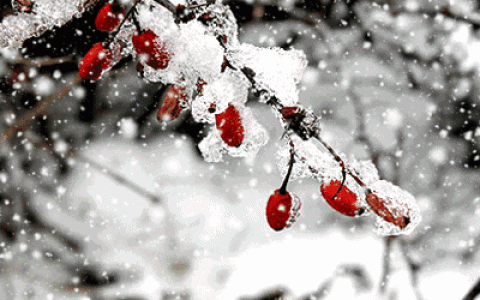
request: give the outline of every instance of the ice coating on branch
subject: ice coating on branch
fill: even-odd
[[[208,83],[203,88],[203,96],[200,96],[195,99],[192,104],[192,114],[196,122],[203,122],[213,124],[215,121],[215,115],[225,110],[229,103],[236,103],[242,105],[247,101],[248,91],[248,83],[243,75],[228,69],[218,79]]]
[[[388,181],[380,180],[369,186],[370,190],[381,200],[383,206],[393,218],[407,218],[408,224],[403,229],[391,222],[387,222],[384,218],[380,217],[376,211],[376,219],[377,233],[381,235],[389,235],[410,234],[419,223],[420,223],[421,219],[420,211],[415,199],[411,194]]]
[[[246,108],[238,105],[235,107],[239,110],[245,134],[244,138],[240,146],[236,147],[230,147],[221,139],[219,130],[214,127],[212,127],[208,135],[199,144],[199,148],[206,162],[221,162],[223,154],[227,154],[234,157],[248,157],[248,158],[256,156],[261,147],[268,143],[268,135],[266,130],[254,118],[250,108]]]
[[[215,21],[208,22],[209,24],[207,28],[208,32],[215,36],[226,36],[226,46],[238,45],[238,27],[234,16],[231,10],[227,6],[219,4],[214,4],[207,7],[203,6],[199,7],[204,11],[208,11],[209,16]]]
[[[30,13],[18,13],[13,15],[9,15],[5,17],[0,25],[0,47],[20,48],[25,40],[34,36],[38,36],[51,29],[55,26],[62,26],[74,17],[79,17],[84,10],[87,3],[96,2],[91,0],[35,0]]]
[[[298,101],[298,92],[295,85],[301,80],[307,64],[306,56],[302,51],[293,49],[288,51],[278,48],[261,48],[246,44],[241,44],[228,50],[227,56],[234,66],[241,67],[247,67],[251,69],[255,72],[255,80],[258,84],[257,89],[265,89],[277,97],[283,106],[294,106]]]
[[[318,144],[313,141],[312,139],[304,141],[296,136],[290,136],[294,144],[295,160],[290,179],[295,180],[305,178],[316,178],[320,181],[324,181],[325,174],[330,174],[332,169],[336,169],[340,170],[338,163],[333,158],[330,153],[321,150]],[[288,143],[284,143],[277,153],[277,165],[283,177],[286,175],[288,168],[288,163],[290,159],[290,147]]]
[[[353,158],[348,161],[349,168],[352,169],[367,186],[379,180],[380,180],[377,168],[375,166],[372,162],[371,160],[363,160],[359,161],[354,158]]]

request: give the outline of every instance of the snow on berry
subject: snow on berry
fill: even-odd
[[[79,73],[80,77],[84,79],[94,80],[98,80],[102,75],[105,71],[112,67],[115,63],[115,57],[111,50],[107,48],[105,48],[102,42],[98,42],[87,52],[80,64]]]
[[[195,99],[192,104],[192,115],[197,122],[205,122],[213,124],[215,121],[215,115],[223,111],[228,107],[229,103],[235,103],[243,106],[243,105],[247,100],[249,86],[243,74],[228,69],[216,80],[210,82],[202,87],[202,95]]]
[[[301,205],[300,199],[295,195],[288,192],[282,194],[278,188],[269,198],[266,208],[266,215],[269,226],[276,231],[279,231],[285,228],[289,227],[295,222],[299,215],[299,212]]]
[[[287,106],[294,106],[298,101],[298,92],[295,85],[300,81],[307,64],[306,56],[301,50],[285,50],[278,48],[261,48],[246,44],[242,44],[235,47],[231,47],[227,53],[227,56],[234,66],[241,67],[247,67],[251,69],[255,72],[255,79],[259,86],[255,87],[268,90],[273,95],[277,97],[282,105]]]
[[[108,3],[103,6],[98,13],[95,21],[95,25],[98,30],[110,33],[117,29],[126,16],[126,12],[125,8],[121,6],[118,3],[114,2],[112,3]]]
[[[167,91],[163,100],[162,105],[157,114],[157,120],[168,121],[173,120],[179,117],[183,110],[186,105],[186,101],[187,95],[185,87],[177,85],[171,85]]]
[[[222,47],[216,39],[207,29],[207,27],[198,21],[192,20],[184,24],[176,24],[170,12],[153,1],[147,1],[138,4],[138,18],[141,28],[148,29],[155,33],[158,37],[166,46],[172,55],[170,60],[166,69],[155,69],[146,65],[144,75],[146,80],[153,82],[162,82],[166,84],[173,83],[185,85],[195,84],[200,77],[209,84],[220,75],[224,51]]]
[[[353,183],[350,179],[347,186],[347,180],[337,195],[337,192],[341,186],[341,181],[335,180],[330,181],[322,184],[320,188],[322,195],[329,205],[334,209],[343,215],[353,217],[361,215],[365,212],[365,207],[360,199],[359,195],[351,190],[355,183]],[[335,194],[337,196],[334,198]]]
[[[199,148],[206,162],[220,162],[224,153],[234,157],[245,157],[250,158],[254,157],[263,146],[268,143],[268,135],[266,131],[256,120],[253,116],[251,109],[235,103],[235,108],[238,110],[242,127],[244,128],[243,135],[243,139],[241,143],[238,147],[228,145],[221,137],[222,132],[215,127],[212,127],[208,135],[199,144]]]
[[[370,191],[366,198],[367,203],[377,216],[376,221],[377,229],[377,233],[384,235],[410,234],[422,219],[417,205],[414,198],[411,194],[388,181],[380,180],[369,186]]]

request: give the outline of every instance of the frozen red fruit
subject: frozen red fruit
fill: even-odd
[[[133,45],[135,50],[139,55],[142,62],[147,65],[155,69],[163,69],[167,68],[171,57],[171,55],[166,48],[165,44],[159,40],[157,35],[151,30],[148,30],[140,34],[134,34],[132,38]]]
[[[114,2],[112,3],[108,3],[103,6],[98,13],[95,21],[95,25],[98,30],[111,33],[118,28],[118,27],[126,17],[126,12],[125,8]]]
[[[387,201],[379,196],[372,192],[368,192],[366,199],[367,203],[376,214],[383,219],[388,222],[393,224],[401,229],[403,229],[409,225],[411,221],[408,215],[408,208],[402,206],[396,207],[390,203],[393,201]]]
[[[173,120],[179,117],[183,109],[182,103],[186,101],[187,95],[185,91],[185,87],[177,85],[171,85],[166,93],[161,107],[157,115],[158,120],[166,121]]]
[[[323,183],[320,188],[322,195],[329,205],[334,209],[340,213],[344,215],[352,217],[361,215],[365,210],[360,201],[357,195],[344,185],[340,191],[334,199],[334,197],[341,185],[341,182],[337,180],[333,180],[327,183]]]
[[[102,73],[114,65],[113,60],[113,55],[109,49],[104,48],[103,43],[99,42],[92,47],[87,53],[80,64],[79,72],[79,76],[84,79],[91,80],[97,80],[101,77]]]
[[[283,229],[291,226],[295,221],[299,215],[299,211],[301,204],[299,198],[295,195],[288,192],[282,194],[278,188],[270,197],[267,204],[266,211],[266,215],[269,226],[274,230],[279,231]]]
[[[215,115],[216,119],[216,127],[220,130],[222,139],[228,146],[233,147],[239,147],[244,139],[244,128],[242,124],[239,111],[231,103],[224,112]]]
[[[281,113],[282,115],[285,119],[289,119],[296,115],[298,113],[299,109],[298,107],[294,106],[290,107],[284,107],[281,109]]]

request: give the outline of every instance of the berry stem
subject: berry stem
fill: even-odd
[[[289,167],[286,175],[279,190],[279,192],[281,195],[285,195],[287,192],[287,185],[292,172],[295,158],[293,157],[295,156],[294,145],[291,139],[289,139],[290,145],[290,154]]]
[[[113,41],[117,34],[118,34],[125,23],[130,17],[133,13],[134,9],[135,11],[136,5],[142,0],[135,0],[132,6],[128,11],[125,17],[120,24],[117,29],[113,32],[112,32],[108,41],[109,46],[112,41],[113,43]]]

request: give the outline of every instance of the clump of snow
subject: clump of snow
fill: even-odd
[[[226,109],[230,103],[236,103],[242,105],[247,101],[248,91],[248,84],[245,78],[238,76],[242,74],[228,69],[216,80],[207,83],[203,88],[202,96],[197,97],[192,104],[192,115],[197,122],[215,123],[215,114],[220,113]]]
[[[28,13],[18,13],[14,15],[10,15],[5,17],[0,25],[0,47],[20,48],[25,40],[33,36],[38,36],[51,29],[55,26],[61,26],[74,17],[79,17],[83,11],[85,4],[89,0],[36,0],[32,7],[32,11]]]
[[[246,44],[241,44],[228,50],[227,57],[234,65],[240,68],[247,67],[251,69],[255,72],[255,80],[259,86],[255,88],[268,90],[273,95],[275,95],[284,106],[294,106],[298,101],[298,92],[295,85],[300,82],[307,64],[306,56],[301,50],[285,50],[278,48],[261,48]]]
[[[223,49],[214,36],[205,33],[205,27],[199,22],[194,20],[184,24],[180,24],[177,29],[168,30],[160,35],[158,39],[166,45],[167,50],[172,54],[167,68],[163,70],[156,70],[146,65],[144,75],[146,79],[153,82],[174,83],[180,84],[185,81],[197,83],[198,77],[207,82],[212,81],[220,76],[221,66],[223,62]],[[157,35],[161,32],[154,31]]]

